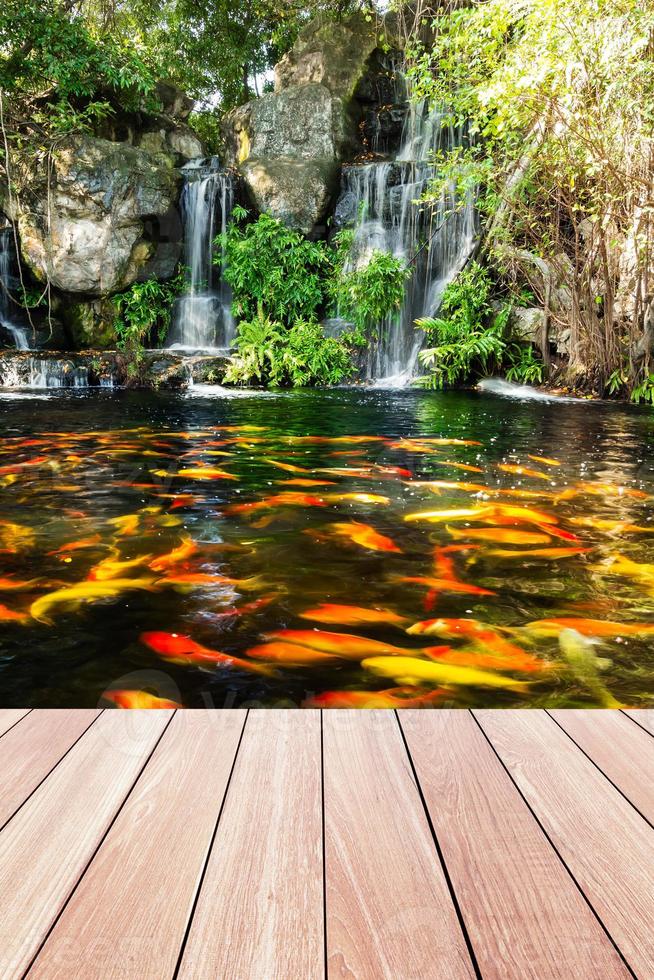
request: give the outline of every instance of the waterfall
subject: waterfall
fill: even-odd
[[[19,350],[25,350],[29,349],[27,330],[15,323],[11,311],[11,300],[10,295],[11,283],[13,244],[13,232],[10,226],[0,229],[0,326],[11,335],[15,347]]]
[[[214,157],[209,160],[194,160],[183,169],[184,183],[181,198],[185,248],[185,263],[189,270],[190,280],[188,292],[177,301],[167,347],[199,350],[228,349],[235,333],[231,309],[231,293],[221,274],[224,262],[219,266],[213,264],[213,241],[217,234],[225,232],[234,205],[235,179],[231,172],[220,169],[218,159]]]
[[[379,340],[371,344],[365,368],[367,377],[389,386],[407,382],[414,373],[423,337],[413,324],[417,318],[432,316],[436,313],[445,287],[463,267],[472,250],[477,228],[474,194],[470,192],[464,203],[456,203],[454,187],[446,187],[435,204],[421,205],[419,200],[437,175],[437,155],[462,144],[466,134],[459,129],[445,124],[442,112],[429,109],[425,101],[409,104],[400,147],[393,160],[354,165],[344,168],[340,206],[354,224],[354,241],[349,262],[351,269],[364,266],[375,250],[386,251],[410,264],[413,272],[407,285],[401,310],[379,325]]]

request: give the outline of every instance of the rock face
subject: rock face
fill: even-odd
[[[315,233],[328,212],[337,184],[341,161],[357,150],[356,133],[362,110],[354,98],[357,86],[365,73],[367,64],[379,42],[375,27],[360,15],[339,24],[318,19],[303,29],[296,44],[277,66],[275,72],[275,91],[229,113],[224,124],[228,165],[240,166],[251,198],[258,211],[266,211],[304,234]]]
[[[179,244],[182,230],[176,208],[180,178],[171,159],[159,154],[156,158],[142,149],[126,144],[85,136],[74,138],[54,153],[50,193],[45,182],[37,176],[19,205],[6,202],[4,206],[11,219],[17,222],[23,258],[39,281],[49,280],[54,287],[68,293],[99,297],[120,290],[148,273],[148,267],[163,277],[171,275],[179,258]]]

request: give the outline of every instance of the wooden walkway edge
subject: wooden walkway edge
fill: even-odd
[[[221,711],[5,710],[0,718],[0,977],[160,980],[166,978],[268,980],[474,978],[617,978],[654,976],[654,711],[640,711]]]

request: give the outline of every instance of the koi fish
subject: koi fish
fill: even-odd
[[[175,709],[184,707],[180,703],[167,699],[158,697],[140,690],[115,689],[103,692],[102,699],[113,702],[118,708],[127,709]]]
[[[280,506],[326,507],[324,499],[312,495],[289,491],[273,495],[262,500],[230,505],[224,509],[226,514],[234,514],[245,513]]]
[[[403,625],[407,619],[387,609],[371,609],[354,606],[323,603],[315,608],[306,610],[298,615],[302,618],[327,624],[353,625],[368,624],[382,624]]]
[[[570,519],[570,523],[580,526],[604,531],[616,531],[620,533],[654,533],[654,527],[645,527],[628,523],[620,520],[610,519],[604,519],[587,516],[588,517],[574,517]]]
[[[535,462],[551,466],[558,467],[562,464],[555,459],[528,454],[528,458]]]
[[[306,474],[312,471],[300,466],[267,458],[264,458],[262,461],[278,469],[292,473],[302,473]]]
[[[214,480],[218,479],[237,480],[238,477],[222,469],[207,466],[205,467],[199,467],[183,468],[176,472],[169,472],[165,470],[156,470],[152,471],[155,476],[166,478],[185,478],[195,480]]]
[[[24,580],[19,580],[12,577],[0,577],[0,591],[28,591],[37,586],[39,581],[38,579]]]
[[[632,488],[603,483],[594,483],[586,481],[581,481],[574,486],[558,493],[556,500],[562,500],[571,499],[578,495],[585,494],[593,496],[627,497],[644,500],[648,499],[649,495],[643,491]]]
[[[498,528],[470,528],[462,531],[449,526],[445,528],[451,536],[456,539],[465,538],[507,544],[543,544],[551,541],[551,537],[547,534]]]
[[[179,545],[169,553],[160,556],[150,562],[149,567],[152,571],[162,572],[175,565],[187,559],[197,552],[198,548],[194,541],[189,537],[184,537]]]
[[[407,482],[406,486],[425,488],[438,495],[442,489],[453,490],[474,493],[480,493],[491,494],[498,491],[485,485],[461,481],[449,481],[435,480],[433,481],[415,481]]]
[[[467,667],[443,664],[408,656],[398,657],[382,657],[363,659],[362,667],[380,676],[393,678],[400,684],[411,684],[430,683],[447,686],[465,686],[499,688],[523,693],[529,690],[528,682],[514,680],[502,675]]]
[[[94,547],[102,544],[102,539],[99,533],[86,538],[80,539],[76,541],[68,543],[55,550],[48,552],[48,556],[64,556],[75,551]]]
[[[432,445],[445,446],[482,446],[481,442],[473,440],[464,440],[456,438],[439,438],[425,437],[424,441]]]
[[[463,648],[455,650],[449,647],[431,648],[429,653],[430,659],[435,659],[452,665],[499,670],[508,670],[529,673],[546,670],[552,666],[546,662],[497,637],[502,643],[506,643],[506,647],[509,652],[505,652],[494,643],[494,636],[491,632],[487,638],[482,634],[475,638],[472,648]]]
[[[378,464],[374,464],[373,469],[384,475],[404,477],[410,479],[413,475],[411,471],[402,467]]]
[[[305,487],[306,488],[320,486],[332,486],[336,485],[335,481],[306,478],[293,478],[291,479],[277,481],[278,485],[285,486]]]
[[[278,641],[274,641],[247,649],[248,656],[277,663],[282,663],[288,666],[306,666],[318,664],[332,664],[341,658],[336,654],[318,651],[298,644]]]
[[[49,615],[51,608],[58,606],[76,609],[83,603],[91,603],[106,598],[114,598],[124,591],[136,590],[155,591],[156,586],[154,580],[150,578],[133,579],[115,579],[103,582],[83,582],[56,590],[40,597],[31,604],[30,611],[32,618],[45,624],[52,625],[52,621]]]
[[[0,551],[7,553],[14,554],[22,550],[30,548],[34,544],[35,538],[35,532],[30,528],[21,525],[6,521],[0,521]]]
[[[209,664],[232,667],[248,671],[270,675],[275,671],[266,665],[251,663],[240,658],[216,651],[198,644],[189,637],[171,633],[153,631],[142,633],[139,638],[142,643],[163,658],[177,663],[192,664],[203,666]]]
[[[599,678],[599,670],[611,666],[611,661],[605,658],[598,658],[594,650],[595,642],[582,635],[574,629],[563,629],[559,636],[559,643],[561,652],[571,669],[576,679],[588,689],[603,708],[618,708],[623,707],[611,694]]]
[[[126,571],[147,563],[153,557],[150,555],[144,555],[133,559],[120,561],[116,558],[108,558],[104,559],[92,568],[87,575],[87,581],[103,581],[122,577]]]
[[[603,565],[601,570],[609,574],[623,576],[631,578],[643,584],[650,589],[654,589],[654,564],[642,563],[635,562],[622,555],[615,555],[608,559]]]
[[[395,579],[398,582],[412,584],[420,584],[437,591],[476,595],[496,595],[496,593],[490,590],[470,584],[448,578],[443,578],[424,576],[402,576]]]
[[[517,476],[524,476],[532,478],[542,479],[547,481],[551,481],[551,476],[541,471],[529,468],[516,464],[497,464],[497,468],[502,471]]]
[[[302,705],[306,708],[357,708],[361,709],[398,708],[415,708],[429,705],[446,697],[448,693],[446,690],[437,689],[426,694],[415,694],[415,687],[399,687],[380,691],[330,691],[308,698]]]
[[[484,523],[500,520],[510,520],[517,523],[532,523],[538,526],[557,524],[559,518],[544,511],[509,504],[493,503],[486,508],[486,514],[479,519]]]
[[[402,549],[388,537],[379,533],[369,525],[357,522],[349,523],[334,523],[326,527],[339,537],[346,538],[358,545],[369,550],[393,553],[402,553]]]
[[[318,630],[303,630],[283,629],[266,635],[265,640],[277,640],[290,644],[295,644],[345,659],[361,659],[366,656],[379,655],[393,656],[402,655],[407,655],[407,650],[388,643],[351,634],[331,632]]]
[[[107,520],[109,523],[117,527],[117,536],[134,536],[137,532],[140,522],[140,518],[138,514],[121,516]]]
[[[21,613],[10,609],[3,604],[0,604],[0,622],[17,622],[24,623],[30,618],[26,613]]]
[[[571,557],[591,551],[591,548],[581,547],[558,547],[552,548],[539,548],[524,550],[490,549],[485,553],[490,556],[506,558],[537,558],[557,560]]]
[[[584,636],[606,637],[648,635],[654,634],[654,625],[638,623],[627,623],[568,617],[561,617],[534,621],[526,624],[523,628],[532,635],[545,637],[552,636],[557,636],[565,629],[573,630]]]
[[[358,492],[348,492],[339,494],[332,493],[323,498],[329,502],[342,503],[351,501],[356,503],[369,504],[376,504],[385,505],[390,504],[390,498],[378,494]]]
[[[490,508],[486,507],[469,508],[451,509],[412,513],[404,516],[404,521],[427,521],[433,523],[438,523],[449,521],[480,519],[482,515],[490,513]]]
[[[437,465],[445,466],[471,472],[482,473],[483,469],[479,467],[472,465],[457,462],[436,460]]]

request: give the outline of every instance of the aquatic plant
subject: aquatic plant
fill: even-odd
[[[489,271],[476,262],[471,262],[444,291],[439,316],[416,320],[417,327],[426,333],[429,346],[419,353],[420,364],[430,372],[418,382],[425,387],[440,388],[464,382],[471,377],[489,374],[504,369],[509,380],[513,381],[538,383],[543,379],[544,365],[535,355],[533,347],[513,338],[510,327],[511,301],[503,302],[498,310],[492,300],[493,282]]]
[[[321,326],[318,322],[299,319],[288,329],[280,322],[271,320],[260,307],[255,317],[239,324],[235,344],[238,349],[225,376],[226,383],[300,387],[315,385],[336,384],[345,379],[353,370],[350,354],[346,346],[339,340],[325,337]]]

